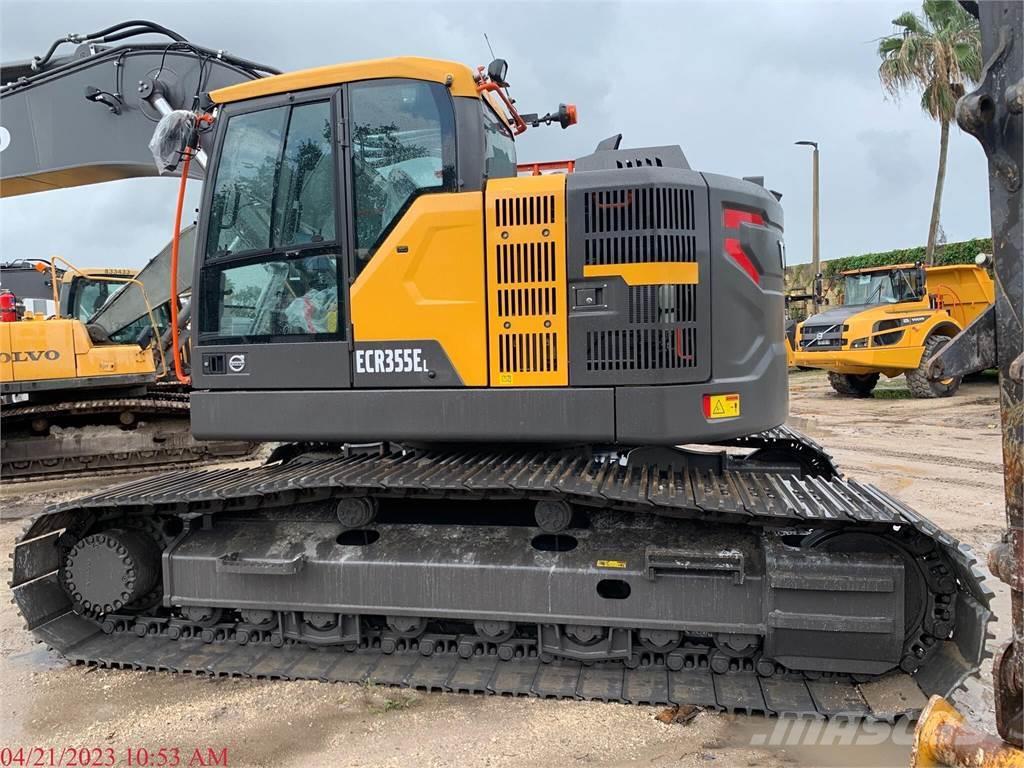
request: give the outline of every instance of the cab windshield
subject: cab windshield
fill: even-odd
[[[904,302],[920,298],[908,271],[904,270],[897,270],[890,272],[884,272],[848,275],[845,279],[844,304],[852,306]]]
[[[77,277],[73,284],[71,302],[71,317],[86,323],[108,300],[115,293],[128,281],[116,279],[97,279],[85,277]]]

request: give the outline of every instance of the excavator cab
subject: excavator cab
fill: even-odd
[[[187,136],[209,156],[198,232],[192,416],[196,436],[362,442],[381,439],[450,442],[673,444],[741,435],[783,423],[787,402],[782,315],[782,211],[775,197],[759,184],[693,171],[679,147],[600,150],[562,165],[563,172],[520,176],[515,137],[530,125],[575,123],[575,107],[562,104],[556,113],[520,115],[505,92],[507,65],[475,70],[453,62],[407,57],[338,65],[254,80],[210,92],[210,107],[193,130],[158,129],[157,136]],[[185,148],[157,143],[158,156],[173,160]],[[164,118],[168,126],[197,117],[176,113]]]

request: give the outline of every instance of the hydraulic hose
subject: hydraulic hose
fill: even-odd
[[[33,70],[38,71],[47,65],[60,46],[65,43],[98,42],[112,42],[130,37],[148,34],[156,34],[163,35],[177,42],[187,42],[185,38],[176,32],[156,23],[144,20],[129,20],[86,35],[69,35],[54,41],[43,57],[36,57],[33,61]]]
[[[181,350],[179,344],[178,311],[177,285],[181,222],[187,181],[192,150],[186,147],[184,155],[176,208],[172,244],[170,270],[170,296],[171,334],[175,377],[181,384],[191,384],[191,377],[184,373],[183,368]]]

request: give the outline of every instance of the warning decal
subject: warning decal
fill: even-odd
[[[711,395],[705,395],[704,409],[706,418],[715,419],[732,418],[740,416],[740,398],[739,394],[731,393],[733,394]]]
[[[614,560],[597,560],[595,565],[599,568],[604,568],[625,569],[627,565],[626,561]]]

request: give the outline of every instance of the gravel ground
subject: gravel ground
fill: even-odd
[[[910,738],[907,728],[839,727],[826,737],[778,740],[788,724],[766,718],[739,718],[702,712],[687,724],[665,724],[656,718],[662,709],[609,704],[418,693],[354,685],[210,679],[182,675],[138,673],[69,667],[30,641],[13,606],[4,601],[0,613],[0,747],[42,747],[90,747],[108,765],[141,765],[138,748],[149,750],[149,765],[174,765],[176,747],[178,765],[209,764],[226,756],[230,766],[566,766],[869,766],[906,765]],[[877,399],[854,400],[835,397],[821,373],[807,372],[792,375],[791,423],[823,442],[849,476],[876,483],[984,553],[1002,531],[1002,476],[996,387],[991,379],[967,383],[956,398],[940,401],[906,400],[902,379],[884,385]],[[27,517],[53,501],[70,498],[105,482],[83,480],[0,486],[0,553],[5,561]],[[987,675],[971,686],[961,703],[976,722],[991,729],[991,690]],[[997,584],[996,613],[1005,611],[1009,600],[1003,586]],[[995,625],[1001,639],[1007,634],[1006,624]]]

